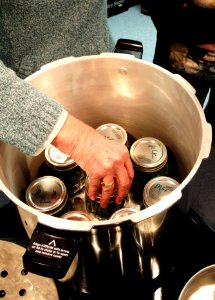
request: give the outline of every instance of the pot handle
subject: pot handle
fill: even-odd
[[[120,53],[133,55],[135,57],[139,59],[142,59],[143,51],[143,46],[142,42],[136,40],[130,39],[125,39],[121,38],[119,39],[118,39],[115,46],[114,53]]]
[[[81,239],[81,234],[77,232],[62,230],[57,229],[46,226],[38,222],[32,236],[26,251],[23,256],[23,265],[26,270],[35,274],[43,276],[52,278],[59,279],[63,278],[66,274],[74,258],[78,251],[78,246]]]

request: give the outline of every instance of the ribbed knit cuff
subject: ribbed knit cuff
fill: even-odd
[[[1,63],[0,64],[0,122],[0,139],[9,144],[15,147],[27,155],[34,155],[42,147],[57,123],[63,110],[63,108],[61,104],[53,100],[36,89],[26,82],[17,77],[14,72],[7,68]]]

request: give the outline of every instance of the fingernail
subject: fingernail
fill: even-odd
[[[104,209],[107,208],[108,204],[104,203],[101,203],[100,201],[100,207]]]
[[[116,204],[119,205],[122,203],[123,199],[115,199]]]

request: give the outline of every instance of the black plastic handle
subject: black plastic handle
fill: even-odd
[[[143,54],[143,46],[142,42],[136,40],[128,39],[118,39],[116,44],[115,47],[114,52],[117,53],[122,53],[134,55],[137,58],[141,59]]]
[[[81,237],[81,233],[72,231],[68,231],[56,229],[38,223],[33,233],[29,244],[26,251],[23,256],[23,265],[26,270],[35,274],[47,277],[59,279],[65,276],[74,258],[78,251],[78,247]]]

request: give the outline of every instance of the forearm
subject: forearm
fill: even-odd
[[[63,152],[69,155],[84,169],[87,169],[84,160],[83,162],[83,157],[88,155],[90,149],[93,154],[97,152],[95,148],[98,142],[106,141],[96,130],[69,114],[66,120],[60,131],[56,136],[51,143]],[[93,160],[93,155],[92,158]]]
[[[27,155],[33,155],[37,153],[39,149],[41,149],[55,127],[63,110],[63,106],[44,95],[34,88],[28,83],[18,78],[12,70],[8,69],[0,60],[0,139],[6,143],[14,146]]]

